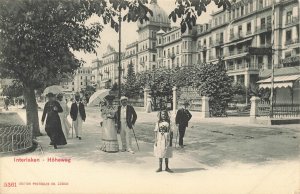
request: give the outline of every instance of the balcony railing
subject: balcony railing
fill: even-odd
[[[216,39],[218,40],[214,41],[212,45],[214,46],[218,46],[224,43],[223,39]]]
[[[256,28],[256,32],[259,33],[270,31],[272,30],[272,25],[271,24],[267,24],[267,26],[265,23],[264,25],[258,26]]]
[[[286,46],[299,43],[299,38],[291,40],[287,40],[285,44]]]
[[[241,32],[237,33],[233,33],[235,34],[231,33],[230,35],[230,39],[229,37],[230,41],[231,41],[240,39],[244,37],[243,33]]]
[[[295,16],[293,17],[289,20],[286,21],[286,25],[297,24],[299,24],[299,16]]]
[[[261,66],[261,64],[254,64],[246,63],[242,63],[240,64],[230,65],[227,67],[227,71],[239,71],[243,70],[241,71],[246,70],[259,70]]]
[[[249,49],[247,48],[242,48],[237,50],[237,54],[245,53],[249,51]]]
[[[226,70],[227,68],[227,71],[231,71],[235,69],[236,68],[232,65],[228,66],[227,66]]]
[[[284,64],[299,63],[300,61],[300,55],[294,55],[296,56],[291,56],[284,59],[281,59],[281,63]]]
[[[252,34],[251,30],[249,31],[248,32],[247,30],[246,35],[251,35]]]
[[[198,45],[198,50],[206,50],[207,48],[207,46],[205,45]]]
[[[235,51],[229,51],[228,54],[230,56],[235,55]]]

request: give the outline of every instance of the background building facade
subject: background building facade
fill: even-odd
[[[248,87],[252,84],[256,83],[259,77],[260,71],[267,69],[271,69],[273,62],[275,68],[279,68],[299,65],[299,3],[295,0],[245,0],[241,1],[236,1],[229,10],[222,10],[212,13],[210,22],[196,25],[192,30],[188,30],[182,34],[179,27],[172,28],[166,12],[158,6],[156,1],[152,1],[150,8],[153,12],[153,17],[148,21],[142,24],[138,22],[138,41],[128,44],[122,57],[122,74],[124,78],[127,73],[128,64],[132,63],[136,73],[159,67],[173,68],[182,66],[199,64],[204,63],[214,63],[221,59],[224,61],[228,74],[235,83],[239,83]],[[106,80],[110,79],[114,82],[117,82],[118,53],[113,48],[108,48],[108,52],[103,57],[103,66],[106,69],[103,75]],[[271,8],[274,2],[274,9]]]

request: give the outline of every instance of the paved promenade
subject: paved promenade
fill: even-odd
[[[6,181],[14,181],[18,183],[27,182],[43,182],[47,183],[56,182],[55,186],[31,186],[19,185],[15,188],[2,187],[0,193],[82,193],[134,193],[138,194],[145,193],[181,193],[234,194],[297,194],[300,189],[300,166],[299,147],[300,133],[296,126],[291,127],[285,126],[277,127],[255,126],[247,124],[247,118],[219,118],[199,119],[195,113],[184,142],[188,145],[183,149],[174,149],[174,156],[170,162],[170,166],[174,171],[173,175],[166,172],[158,173],[154,172],[158,166],[158,160],[153,157],[153,128],[157,113],[148,113],[138,112],[138,121],[135,128],[140,148],[138,152],[134,142],[135,154],[126,153],[105,153],[96,149],[101,143],[101,130],[99,126],[99,113],[94,109],[87,109],[88,117],[84,125],[84,133],[82,141],[70,138],[67,145],[56,150],[48,146],[49,138],[45,135],[37,138],[43,149],[43,154],[39,148],[34,152],[16,156],[8,156],[0,158],[1,176],[5,175],[5,180],[1,179],[1,185]],[[14,162],[14,157],[40,158],[40,163],[22,163]],[[48,158],[70,159],[70,163],[62,163],[48,162]],[[20,117],[25,119],[25,110],[18,110]],[[61,182],[68,185],[57,185]]]

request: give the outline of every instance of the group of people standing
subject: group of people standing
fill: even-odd
[[[104,97],[105,101],[101,103],[100,111],[102,119],[100,123],[102,131],[102,140],[100,150],[107,152],[124,152],[126,151],[134,154],[132,147],[132,133],[134,133],[134,129],[133,129],[137,119],[137,115],[133,106],[128,104],[128,98],[124,96],[120,97],[120,106],[114,106],[113,102],[116,97],[110,94]],[[79,93],[75,95],[75,101],[72,103],[70,112],[66,103],[64,102],[62,93],[56,96],[52,93],[47,93],[48,101],[45,105],[42,117],[42,123],[43,125],[46,117],[46,121],[45,130],[51,141],[50,143],[56,150],[58,145],[63,145],[68,144],[66,140],[69,136],[71,127],[67,119],[69,112],[72,119],[72,124],[75,129],[76,138],[80,140],[82,139],[82,122],[86,120],[86,115],[84,105],[81,101]],[[162,167],[163,159],[165,159],[166,172],[173,172],[169,167],[169,158],[171,158],[173,154],[173,149],[172,145],[173,133],[175,130],[175,126],[178,127],[179,135],[179,145],[182,149],[184,147],[183,140],[188,123],[192,116],[190,112],[187,109],[189,103],[185,101],[183,108],[178,110],[175,119],[172,119],[170,113],[166,110],[159,111],[158,116],[158,120],[155,124],[154,129],[155,138],[154,145],[154,154],[159,160],[159,167],[156,172],[162,172]],[[121,149],[119,149],[118,134],[120,135],[121,141]],[[175,124],[171,121],[175,120]]]
[[[48,93],[46,96],[48,99],[44,107],[42,118],[42,125],[44,125],[44,121],[46,120],[45,126],[45,130],[50,139],[50,145],[57,149],[57,145],[67,145],[67,139],[70,134],[70,130],[71,126],[66,117],[70,114],[72,120],[72,124],[75,130],[75,134],[77,139],[81,140],[82,136],[82,122],[85,121],[86,115],[84,105],[80,100],[80,95],[78,94],[75,95],[75,101],[72,103],[70,113],[68,107],[66,103],[63,99],[63,94],[56,95],[52,93]]]
[[[106,102],[102,103],[101,108],[100,108],[102,120],[100,124],[102,127],[102,144],[100,147],[101,150],[107,152],[119,152],[119,146],[117,138],[117,134],[120,134],[122,144],[120,151],[124,152],[127,151],[134,154],[132,147],[132,131],[135,123],[137,119],[137,115],[134,108],[130,105],[128,105],[128,98],[123,95],[120,99],[121,106],[116,107],[112,104],[115,97],[112,95],[107,95],[105,98]]]
[[[131,142],[132,132],[134,133],[133,127],[137,119],[137,115],[134,109],[131,105],[128,105],[128,98],[124,96],[120,98],[121,105],[117,107],[113,106],[113,101],[115,97],[112,95],[107,95],[105,98],[105,102],[101,102],[101,108],[100,108],[102,120],[100,123],[102,130],[102,144],[99,149],[105,152],[119,152],[119,146],[117,136],[117,134],[120,134],[121,140],[121,152],[127,151],[131,153],[134,153]],[[176,115],[175,124],[173,123],[171,121],[171,115],[167,110],[163,110],[158,113],[158,120],[155,124],[154,129],[155,138],[154,149],[154,154],[159,160],[159,167],[156,172],[162,172],[162,167],[163,159],[165,159],[165,170],[170,173],[174,172],[169,168],[169,158],[171,158],[173,154],[172,144],[173,134],[175,130],[175,125],[178,127],[179,133],[179,145],[182,149],[184,147],[183,140],[184,134],[189,121],[192,117],[191,113],[187,109],[189,103],[185,101],[183,108],[179,109]],[[146,111],[147,113],[149,108],[148,106]]]

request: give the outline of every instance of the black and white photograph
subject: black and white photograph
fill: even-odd
[[[300,9],[298,0],[0,0],[0,194],[224,194],[300,194]]]

